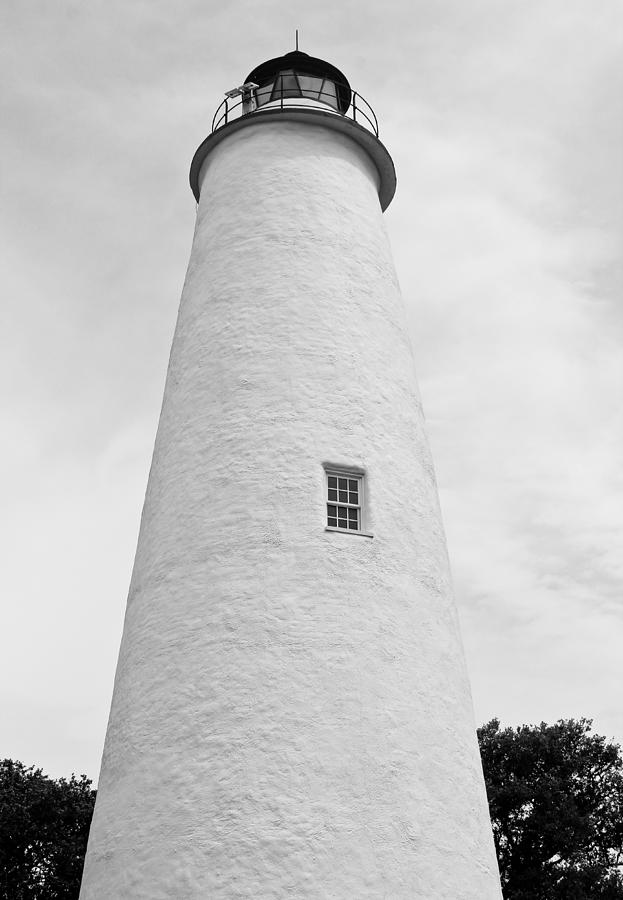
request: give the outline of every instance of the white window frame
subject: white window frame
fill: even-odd
[[[370,537],[373,535],[366,530],[366,495],[365,472],[360,469],[326,464],[324,468],[324,518],[326,531]],[[357,481],[358,488],[358,504],[337,500],[329,500],[329,477],[333,477]],[[337,525],[329,525],[328,506],[342,507],[358,510],[358,529],[344,528]],[[338,517],[335,515],[336,522]]]

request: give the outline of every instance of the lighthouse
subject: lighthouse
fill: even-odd
[[[259,65],[227,95],[191,164],[190,184],[198,205],[195,232],[173,342],[133,571],[80,898],[92,900],[500,900],[500,889],[467,676],[436,488],[403,308],[382,214],[393,198],[397,178],[374,112],[336,67],[297,50]]]

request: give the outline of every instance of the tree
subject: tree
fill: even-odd
[[[91,789],[91,782],[87,777],[53,780],[34,767],[27,768],[21,762],[5,759],[0,764],[0,900],[77,900],[90,823],[97,791]]]
[[[505,900],[623,900],[623,762],[619,746],[608,742],[604,737],[591,734],[592,720],[560,720],[555,724],[501,729],[497,718],[478,729],[478,733],[494,837]]]

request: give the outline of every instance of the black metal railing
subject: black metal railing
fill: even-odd
[[[251,90],[235,97],[226,97],[215,112],[212,123],[212,133],[235,119],[250,115],[261,115],[263,111],[302,109],[316,109],[351,119],[378,137],[379,133],[377,118],[372,108],[362,96],[345,85],[329,82],[329,86],[334,86],[332,90],[324,90],[305,92],[296,92],[286,89],[276,89],[271,85]],[[344,112],[337,107],[341,93],[340,88],[349,92],[351,97],[350,105]]]

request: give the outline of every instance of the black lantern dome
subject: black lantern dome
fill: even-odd
[[[304,98],[329,105],[342,114],[346,113],[351,103],[351,88],[345,76],[334,66],[320,59],[312,57],[301,51],[296,50],[279,57],[275,58],[258,65],[247,77],[245,82],[259,85],[254,95],[258,107],[290,98]]]

